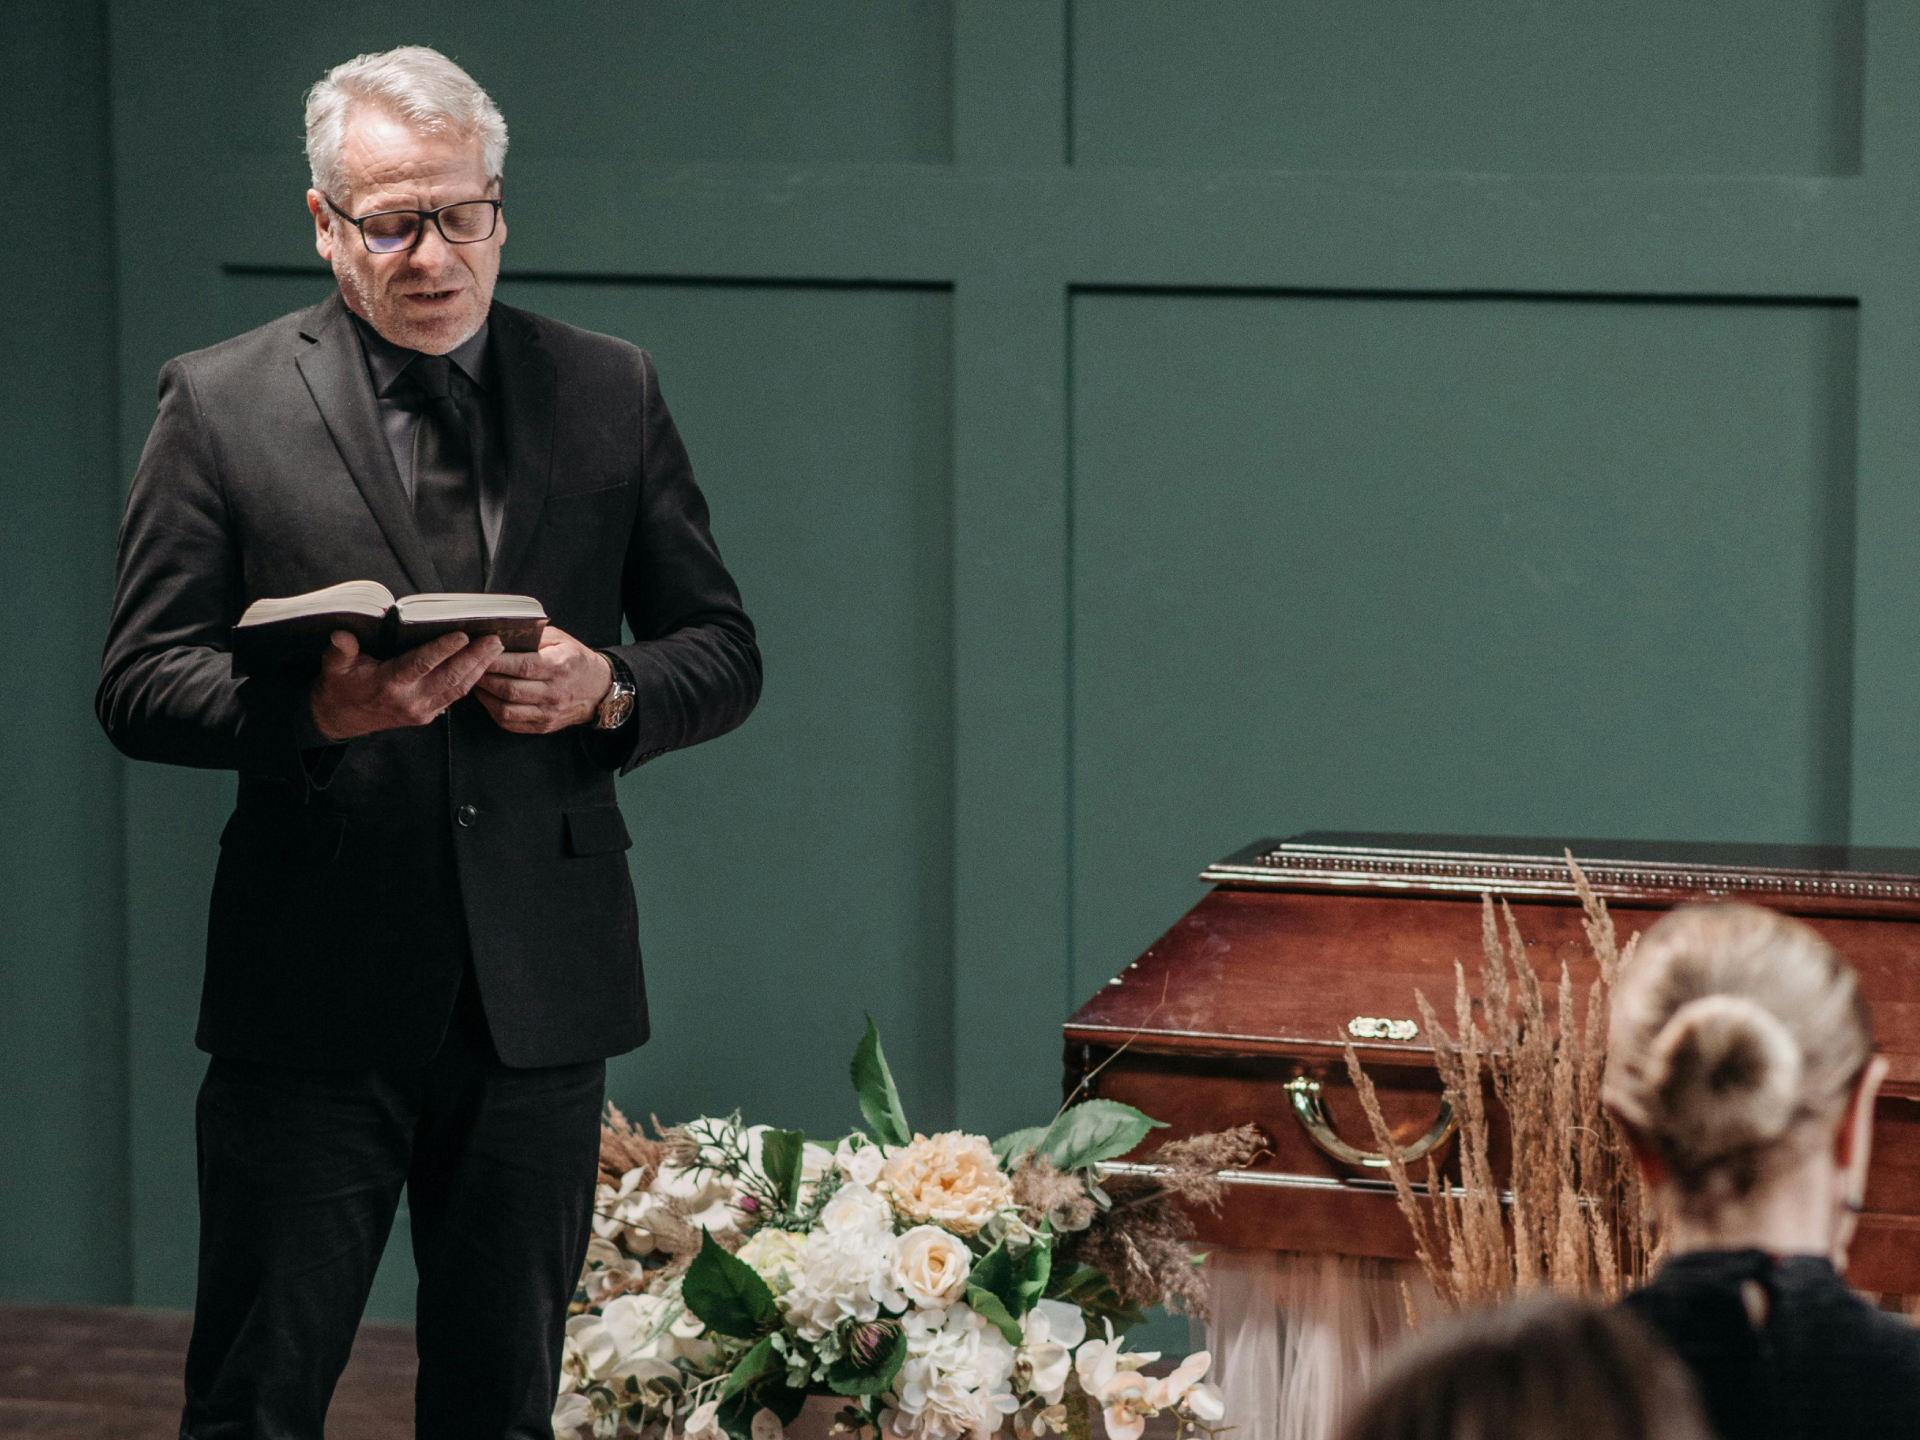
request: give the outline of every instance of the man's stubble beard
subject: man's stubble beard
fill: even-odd
[[[471,325],[466,327],[449,342],[443,344],[433,332],[407,325],[395,316],[388,322],[394,334],[379,323],[381,316],[363,276],[353,266],[344,264],[336,267],[336,277],[350,308],[386,339],[398,346],[427,353],[445,354],[457,348],[477,333],[485,322],[492,298],[480,305]]]

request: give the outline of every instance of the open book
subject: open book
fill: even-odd
[[[508,651],[536,650],[547,619],[541,603],[530,596],[480,593],[432,592],[397,599],[378,581],[350,581],[292,597],[261,599],[250,604],[232,631],[233,668],[238,675],[294,663],[313,664],[335,630],[353,632],[364,651],[384,660],[446,634],[460,630],[472,638],[490,634],[501,636]]]

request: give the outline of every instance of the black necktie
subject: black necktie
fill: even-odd
[[[456,374],[446,356],[420,355],[409,364],[406,371],[419,398],[420,414],[413,445],[414,515],[446,589],[454,591],[480,591],[485,583],[485,551],[477,501],[471,414],[455,387],[466,387],[465,376]]]

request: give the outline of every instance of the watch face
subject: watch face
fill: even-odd
[[[630,690],[620,689],[606,698],[601,707],[598,727],[604,729],[616,729],[625,723],[631,713],[634,703],[634,695]]]

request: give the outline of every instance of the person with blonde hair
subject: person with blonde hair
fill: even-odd
[[[1689,1440],[1711,1440],[1690,1379],[1684,1367],[1633,1317],[1583,1301],[1541,1294],[1501,1308],[1463,1315],[1422,1334],[1394,1359],[1340,1432],[1341,1440]]]
[[[1674,1347],[1694,1373],[1713,1425],[1725,1440],[1920,1434],[1920,1330],[1871,1306],[1842,1282],[1847,1250],[1864,1196],[1875,1100],[1888,1065],[1872,1053],[1869,1012],[1852,969],[1810,926],[1766,909],[1728,904],[1681,908],[1653,925],[1615,989],[1604,1100],[1625,1126],[1661,1208],[1669,1257],[1653,1280],[1623,1303]]]

